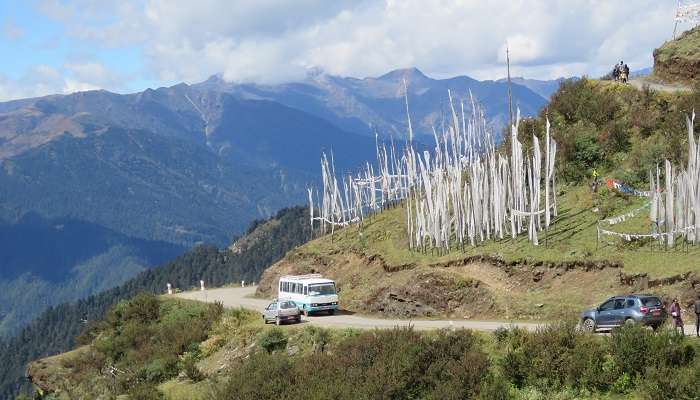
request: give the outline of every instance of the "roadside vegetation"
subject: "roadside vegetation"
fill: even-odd
[[[84,332],[81,340],[91,342],[73,352],[34,363],[29,370],[48,399],[87,398],[178,399],[371,399],[375,398],[418,399],[694,399],[700,374],[700,344],[662,329],[659,333],[636,326],[625,326],[606,336],[583,333],[570,323],[554,324],[534,332],[517,329],[501,329],[489,334],[464,330],[416,331],[410,328],[368,331],[330,330],[304,325],[281,327],[264,325],[257,313],[241,309],[225,310],[219,305],[142,295],[116,305],[102,322]]]

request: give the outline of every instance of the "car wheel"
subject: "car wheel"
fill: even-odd
[[[267,324],[268,322],[266,318],[264,317],[266,316],[262,316],[262,317],[264,324]]]
[[[334,309],[329,309],[328,312],[329,315],[334,315],[335,311]]]
[[[627,318],[624,323],[627,326],[631,326],[636,324],[636,322],[635,320],[631,318]]]
[[[276,316],[275,320],[275,324],[277,325],[281,325],[281,321],[278,316],[277,318]]]
[[[583,330],[587,332],[594,332],[595,330],[595,321],[591,318],[585,318],[582,324]]]

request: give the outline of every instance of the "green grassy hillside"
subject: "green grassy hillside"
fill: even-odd
[[[584,262],[619,265],[622,273],[631,274],[647,273],[651,278],[663,278],[691,271],[700,272],[700,246],[680,246],[666,250],[658,244],[649,242],[630,243],[619,240],[597,240],[597,223],[602,214],[624,213],[644,205],[644,200],[606,191],[594,194],[586,187],[568,187],[560,189],[559,212],[550,230],[540,232],[540,246],[533,246],[528,240],[527,235],[521,235],[514,239],[488,240],[474,247],[455,248],[443,255],[433,251],[416,251],[409,249],[406,234],[406,213],[404,207],[398,207],[374,216],[361,227],[352,227],[338,231],[333,235],[327,235],[298,248],[296,252],[323,255],[336,254],[343,251],[352,251],[369,257],[380,256],[387,265],[387,269],[400,269],[404,266],[423,266],[438,265],[475,256],[483,256],[501,260],[508,264],[554,264],[570,262]],[[648,215],[644,213],[610,229],[622,232],[649,232]]]
[[[548,232],[540,232],[540,246],[533,246],[525,236],[484,241],[473,247],[453,248],[448,252],[431,249],[410,250],[406,234],[406,211],[400,206],[373,215],[360,226],[355,225],[317,239],[295,250],[263,275],[259,291],[261,295],[272,295],[277,277],[282,274],[320,272],[338,280],[343,288],[342,300],[345,306],[354,311],[407,317],[448,315],[467,318],[550,319],[570,316],[615,294],[648,291],[667,297],[679,296],[688,307],[696,297],[700,270],[700,246],[687,245],[681,241],[670,250],[649,239],[626,241],[605,236],[598,240],[598,220],[626,213],[644,205],[647,200],[602,188],[597,194],[589,189],[594,168],[603,178],[610,177],[642,190],[648,188],[648,172],[665,159],[681,166],[687,157],[687,137],[686,116],[695,108],[700,109],[700,95],[696,93],[660,93],[615,83],[582,79],[564,82],[540,117],[521,121],[519,137],[526,147],[531,146],[532,134],[543,135],[546,117],[552,122],[552,133],[558,144],[558,215]],[[652,233],[647,210],[622,223],[605,229],[620,233]],[[510,145],[506,142],[501,150],[507,152]]]
[[[663,80],[673,82],[680,82],[697,83],[700,79],[700,28],[696,27],[683,33],[674,40],[668,41],[654,51],[654,76]]]
[[[532,246],[524,234],[514,239],[488,240],[474,247],[454,248],[447,252],[410,250],[407,244],[405,210],[400,206],[373,216],[360,226],[352,226],[319,238],[291,251],[285,258],[264,273],[258,290],[261,295],[274,295],[277,278],[282,274],[319,272],[336,279],[342,288],[341,299],[344,307],[357,312],[408,317],[448,316],[458,318],[501,319],[553,319],[574,317],[583,309],[598,303],[613,294],[652,291],[666,297],[679,296],[684,303],[691,304],[695,297],[694,285],[700,274],[700,246],[679,245],[667,250],[656,242],[645,241],[631,242],[611,238],[598,240],[597,225],[600,218],[633,210],[643,205],[643,200],[604,190],[594,194],[584,187],[560,188],[559,213],[549,232],[540,232],[540,246]],[[606,229],[623,233],[648,232],[647,215],[641,213],[635,217]]]

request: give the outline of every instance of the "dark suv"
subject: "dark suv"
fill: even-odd
[[[584,330],[592,332],[598,329],[611,329],[626,324],[633,324],[638,323],[646,326],[650,326],[655,330],[664,323],[668,314],[657,296],[646,294],[639,295],[619,296],[610,298],[597,308],[585,311],[581,315],[581,324]]]

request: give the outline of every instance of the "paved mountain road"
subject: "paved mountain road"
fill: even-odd
[[[310,323],[321,327],[330,328],[383,329],[412,326],[419,330],[428,330],[446,328],[462,328],[483,331],[493,331],[500,327],[511,327],[515,326],[529,330],[534,330],[544,324],[532,323],[497,321],[478,321],[458,319],[454,320],[434,320],[420,319],[416,320],[398,319],[386,319],[341,313],[332,316],[322,315],[306,317],[302,316],[302,323]],[[173,296],[181,298],[206,302],[221,301],[226,308],[242,307],[261,312],[271,301],[252,297],[257,287],[247,287],[245,288],[221,288],[179,293]],[[695,336],[694,325],[684,325],[685,334]],[[683,318],[689,318],[692,323],[694,316],[686,313]]]
[[[445,328],[463,328],[484,331],[492,331],[500,327],[509,327],[516,326],[530,330],[536,329],[541,324],[531,323],[518,323],[491,321],[454,320],[427,320],[383,319],[341,313],[332,316],[322,315],[306,317],[302,316],[302,322],[328,328],[386,329],[411,326],[419,330],[427,330]],[[223,288],[181,293],[174,295],[181,298],[208,302],[221,301],[226,308],[242,307],[252,309],[256,311],[262,311],[271,301],[252,297],[255,292],[256,287],[247,287],[245,288]]]

